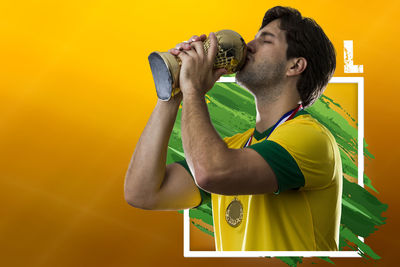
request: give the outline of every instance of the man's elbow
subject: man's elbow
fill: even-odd
[[[195,175],[195,179],[198,186],[202,189],[209,192],[217,193],[219,190],[218,191],[219,185],[218,187],[219,181],[218,183],[219,179],[217,176],[217,175],[209,173],[201,173],[203,174]]]
[[[232,167],[226,164],[215,164],[215,162],[220,162],[222,161],[214,158],[200,164],[199,162],[195,162],[193,167],[194,169],[194,178],[198,186],[204,190],[209,192],[216,193],[223,191],[226,186],[225,182],[227,177],[231,177],[232,173]]]
[[[136,194],[128,190],[125,190],[124,192],[124,196],[125,200],[129,205],[134,207],[137,208],[147,210],[152,210],[154,209],[154,205],[153,204],[150,200],[150,196],[147,197],[147,198],[142,195]]]
[[[212,172],[204,172],[198,175],[195,175],[195,179],[198,186],[202,189],[208,192],[216,194],[227,195],[234,195],[243,189],[236,187],[234,181],[237,180],[236,174],[227,169],[220,169]]]

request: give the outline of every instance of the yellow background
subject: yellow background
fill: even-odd
[[[398,109],[399,89],[397,85],[398,53],[398,18],[399,4],[395,1],[208,1],[167,2],[146,1],[0,1],[0,8],[0,191],[1,214],[0,225],[0,266],[178,266],[190,264],[194,266],[215,265],[263,265],[269,262],[286,267],[277,259],[183,259],[183,216],[175,212],[157,212],[137,210],[127,205],[123,197],[123,185],[124,175],[136,143],[156,101],[155,89],[147,59],[148,54],[153,51],[165,51],[191,36],[227,28],[237,31],[249,42],[256,34],[266,9],[277,5],[289,5],[299,9],[306,16],[313,17],[322,27],[335,45],[338,55],[336,76],[365,76],[365,136],[370,150],[376,159],[365,162],[365,171],[381,194],[374,194],[383,202],[389,204],[387,224],[365,240],[383,259],[378,263],[384,266],[393,266],[396,259],[399,217],[397,161],[399,157],[398,130]],[[343,40],[354,40],[354,65],[364,64],[364,74],[343,74]],[[364,266],[364,259],[333,259],[342,266]],[[332,266],[316,259],[306,259],[304,267],[316,261],[321,266]]]

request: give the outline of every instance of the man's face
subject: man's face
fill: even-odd
[[[268,24],[260,30],[252,41],[247,44],[248,46],[247,60],[244,66],[236,75],[236,79],[239,85],[243,86],[257,95],[258,92],[269,93],[268,90],[274,87],[285,78],[287,63],[286,57],[287,45],[285,34],[285,32],[279,28],[280,20],[276,19]]]

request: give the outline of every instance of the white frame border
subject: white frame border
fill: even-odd
[[[331,257],[342,258],[349,257],[353,258],[362,256],[356,251],[334,251],[336,252],[328,251],[190,251],[190,225],[189,208],[184,211],[184,257],[280,257],[284,256],[293,257]],[[329,83],[356,83],[358,87],[358,155],[363,155],[364,153],[363,141],[364,137],[364,77],[333,77]],[[358,184],[364,188],[363,176],[364,172],[364,156],[358,156]],[[235,77],[222,77],[216,82],[235,82]],[[360,237],[359,238],[363,243],[365,238]]]

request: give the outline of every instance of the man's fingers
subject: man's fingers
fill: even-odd
[[[217,69],[213,72],[213,76],[215,82],[216,81],[223,75],[228,73],[228,71],[224,68],[220,68],[222,69]]]
[[[179,43],[175,48],[182,51],[183,50],[187,50],[191,49],[191,47],[189,43],[189,42],[186,41],[186,42]]]
[[[189,42],[194,42],[200,40],[200,37],[196,35],[192,36],[189,40]]]
[[[187,51],[180,51],[180,53],[176,56],[179,57],[182,61],[183,62],[189,59],[190,56],[189,56]]]
[[[218,43],[217,38],[213,32],[212,31],[209,35],[210,43],[210,48],[209,46],[207,57],[210,64],[213,65],[214,63],[215,58],[217,51],[217,45]]]
[[[185,54],[193,58],[197,58],[198,56],[197,51],[196,53],[195,49],[190,49],[192,50],[185,50],[181,52],[183,53],[187,53]]]
[[[196,35],[192,36],[189,40],[189,42],[204,41],[206,39],[206,35],[204,34],[203,34],[199,36]]]
[[[206,40],[207,36],[204,34],[203,34],[199,37],[200,39],[200,40],[204,42]]]
[[[173,49],[169,49],[168,52],[176,56],[180,53],[180,50],[179,50],[175,48],[171,48]]]
[[[180,51],[187,51],[193,48],[191,44],[194,42],[200,41],[204,41],[206,39],[206,35],[204,34],[200,35],[202,36],[193,35],[189,40],[190,41],[184,41],[176,45],[176,47],[167,51],[176,56],[179,55]],[[198,50],[197,48],[196,50]]]
[[[191,43],[192,48],[194,48],[194,49],[200,57],[202,60],[204,57],[204,53],[205,55],[203,42],[199,41],[194,41],[196,42]]]

